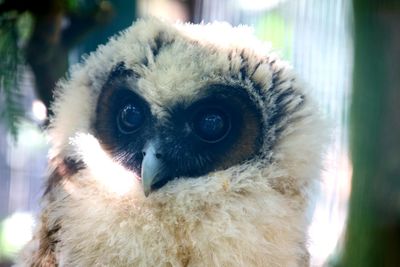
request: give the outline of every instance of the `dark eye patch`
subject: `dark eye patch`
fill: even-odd
[[[153,125],[153,120],[148,103],[139,95],[134,92],[132,87],[132,83],[128,84],[126,79],[134,77],[132,71],[126,69],[124,64],[120,63],[111,71],[108,81],[105,83],[99,96],[96,111],[96,116],[93,126],[95,134],[100,143],[105,150],[117,160],[129,169],[133,169],[136,173],[140,173],[140,167],[142,159],[141,152],[149,135],[152,131]]]
[[[261,135],[263,127],[260,112],[244,88],[224,85],[209,85],[197,100],[187,107],[179,103],[170,109],[169,123],[170,127],[164,131],[165,152],[170,160],[169,164],[185,170],[184,174],[190,176],[200,175],[210,171],[224,169],[242,162],[256,155],[261,147]],[[185,163],[180,167],[181,162]]]
[[[223,153],[216,161],[217,166],[216,169],[223,169],[240,163],[253,157],[259,153],[262,142],[263,125],[261,112],[255,104],[255,102],[245,89],[238,86],[233,86],[214,84],[216,85],[211,85],[205,90],[205,94],[209,94],[209,101],[216,103],[225,110],[230,117],[230,131],[226,139],[227,142],[222,152]]]

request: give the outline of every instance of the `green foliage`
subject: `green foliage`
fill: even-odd
[[[68,10],[77,10],[79,7],[79,5],[81,1],[75,0],[66,0],[66,5]]]
[[[24,112],[21,101],[22,99],[20,84],[22,76],[22,71],[24,67],[24,59],[21,48],[27,41],[31,33],[32,18],[27,13],[19,14],[15,12],[8,12],[0,16],[0,56],[2,60],[0,62],[0,120],[4,121],[5,124],[14,138],[16,139],[18,131],[18,126],[24,117]]]
[[[2,59],[0,62],[0,88],[1,98],[0,117],[6,124],[12,135],[15,137],[17,136],[17,127],[24,114],[21,103],[21,95],[19,83],[21,72],[22,57],[18,45],[18,34],[16,22],[17,18],[6,18],[3,15],[0,30],[0,56]]]
[[[27,12],[26,12],[19,15],[17,20],[16,21],[16,28],[19,45],[20,48],[25,46],[31,36],[33,28],[33,19],[32,15]]]

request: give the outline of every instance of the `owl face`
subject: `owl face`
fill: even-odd
[[[96,136],[110,155],[126,168],[140,175],[146,196],[152,191],[160,188],[170,180],[182,178],[194,178],[214,171],[223,170],[243,162],[259,155],[262,142],[261,134],[263,129],[261,110],[255,105],[253,96],[238,84],[207,83],[200,88],[196,88],[196,95],[189,97],[177,95],[166,104],[154,102],[149,96],[146,101],[146,95],[142,96],[137,88],[140,75],[125,67],[124,63],[119,63],[113,69],[100,94],[96,110],[96,118],[94,126]],[[152,110],[152,105],[156,105],[157,113]]]
[[[247,33],[248,40],[243,43],[244,30],[234,29],[224,23],[213,27],[188,25],[168,26],[158,21],[140,22],[123,35],[113,40],[87,59],[84,66],[74,72],[72,78],[60,95],[54,109],[57,116],[53,123],[54,151],[82,166],[90,167],[88,156],[80,153],[81,149],[70,144],[76,133],[88,133],[98,141],[103,152],[107,154],[110,160],[132,173],[141,181],[145,195],[160,189],[170,181],[178,179],[183,181],[226,170],[235,166],[247,166],[249,162],[268,165],[272,162],[272,155],[276,154],[279,141],[283,139],[285,129],[289,128],[301,117],[305,100],[304,94],[296,85],[296,80],[284,65],[271,55],[267,56],[257,41]],[[207,40],[216,36],[214,32],[229,32],[227,39]],[[70,107],[75,100],[82,103],[71,112]],[[93,169],[102,167],[93,165]]]

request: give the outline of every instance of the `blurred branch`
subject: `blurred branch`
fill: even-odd
[[[53,89],[58,80],[65,74],[68,68],[68,57],[69,51],[91,31],[96,28],[109,22],[113,14],[111,4],[104,1],[85,12],[80,12],[76,10],[71,11],[63,9],[51,8],[52,12],[47,14],[41,15],[37,14],[35,25],[31,38],[26,49],[26,58],[35,76],[37,93],[39,97],[49,109],[53,95]],[[68,26],[63,26],[64,22]]]
[[[0,5],[0,55],[3,59],[0,64],[0,89],[3,94],[2,99],[4,107],[1,111],[4,119],[12,134],[16,137],[18,124],[23,115],[20,100],[19,85],[21,68],[25,62],[30,66],[35,78],[35,87],[38,98],[49,108],[52,101],[55,84],[68,71],[68,58],[70,50],[81,41],[91,31],[108,23],[114,15],[111,3],[105,0],[98,1],[92,0],[81,1],[77,0],[46,0],[36,1],[14,0],[4,0]],[[27,14],[32,17],[29,36],[24,36],[18,29],[18,20]],[[28,39],[23,41],[24,37]]]
[[[365,267],[374,267],[379,266],[392,267],[399,266],[400,262],[400,122],[400,64],[400,37],[398,33],[400,26],[400,3],[395,0],[376,1],[372,0],[354,0],[355,20],[355,61],[353,94],[351,112],[351,143],[353,166],[352,192],[350,202],[350,209],[343,256],[338,266]]]
[[[78,10],[73,10],[50,8],[52,12],[48,14],[37,16],[32,36],[27,46],[26,53],[27,61],[31,67],[36,80],[36,87],[38,96],[49,109],[53,96],[52,92],[56,83],[66,72],[68,68],[68,58],[69,52],[86,34],[94,29],[107,23],[112,18],[112,7],[108,2],[102,1],[87,12],[81,12]]]

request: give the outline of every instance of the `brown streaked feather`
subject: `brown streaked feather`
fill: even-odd
[[[48,225],[48,221],[46,215],[42,215],[41,219],[42,223],[41,227],[37,234],[36,238],[39,239],[39,247],[32,256],[30,267],[54,267],[58,266],[55,255],[55,245],[58,241],[55,237],[56,232],[59,230],[59,226],[52,229],[49,229]]]
[[[55,255],[55,246],[58,241],[55,236],[60,227],[61,226],[49,227],[48,219],[45,212],[41,217],[41,226],[34,239],[32,242],[39,242],[39,246],[32,256],[29,267],[53,267],[58,266]],[[59,184],[68,179],[80,170],[84,168],[83,162],[68,158],[59,158],[55,157],[50,163],[54,168],[48,179],[45,191],[43,196],[48,196],[51,191]]]
[[[60,184],[63,180],[67,180],[70,177],[75,174],[80,170],[84,168],[84,163],[81,161],[77,161],[73,159],[69,158],[64,158],[62,159],[58,158],[54,158],[50,164],[55,167],[54,168],[47,181],[46,188],[44,194],[45,195],[47,195],[56,185]]]

